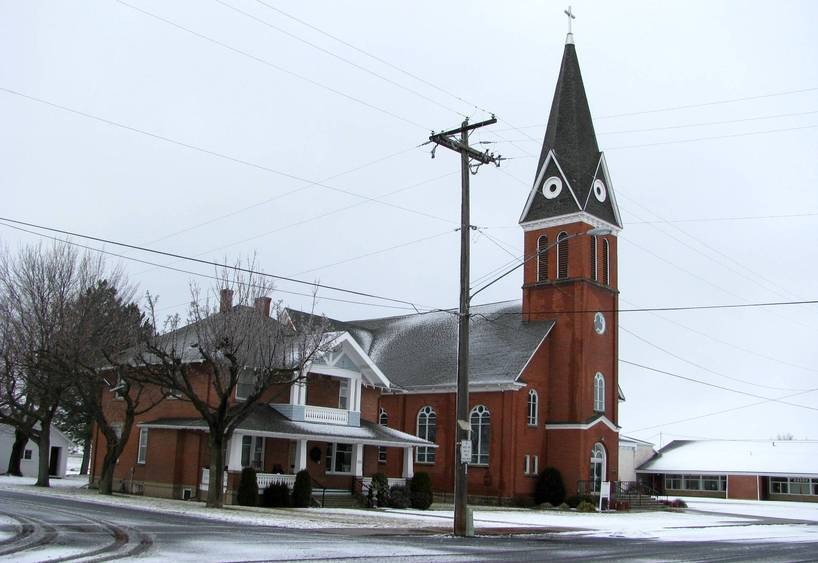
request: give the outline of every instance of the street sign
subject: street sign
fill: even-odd
[[[472,442],[469,440],[461,440],[460,445],[461,463],[470,463],[472,455]]]

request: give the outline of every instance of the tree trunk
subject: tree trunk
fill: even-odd
[[[26,445],[29,440],[29,435],[18,428],[15,428],[15,440],[13,444],[9,461],[7,472],[9,475],[18,476],[22,476],[21,469],[21,462]]]
[[[209,479],[208,491],[206,505],[207,508],[221,508],[224,503],[224,490],[225,448],[226,440],[222,432],[213,432],[212,429],[209,435],[210,456]]]
[[[50,487],[49,473],[50,451],[50,440],[51,418],[46,418],[41,421],[40,437],[38,443],[39,460],[38,461],[38,476],[35,486],[42,487]]]
[[[92,435],[92,424],[88,423],[86,427],[86,430],[84,434],[83,457],[82,458],[80,470],[80,475],[87,475],[89,466],[91,445]]]
[[[98,490],[99,494],[108,495],[112,495],[114,471],[115,470],[118,454],[114,449],[107,447],[100,472],[100,476],[98,484]]]

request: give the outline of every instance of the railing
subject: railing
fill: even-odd
[[[349,421],[349,411],[341,409],[314,406],[306,405],[304,413],[304,420],[308,422],[313,422],[348,425]]]
[[[257,483],[260,490],[264,489],[271,484],[285,484],[292,490],[295,483],[295,475],[290,474],[268,473],[257,473]]]
[[[321,505],[322,509],[325,505],[326,495],[327,488],[322,484],[313,478],[311,477],[313,491],[320,488],[322,492],[321,497]]]
[[[668,497],[642,482],[636,481],[613,481],[611,484],[611,502],[618,501],[626,501],[635,506],[652,501],[661,502]],[[585,480],[577,482],[577,496],[599,497],[600,489],[600,481]]]
[[[387,478],[389,488],[396,485],[404,486],[408,486],[408,480],[405,478]],[[362,493],[368,490],[371,486],[372,481],[372,477],[362,477],[361,480],[362,489]]]

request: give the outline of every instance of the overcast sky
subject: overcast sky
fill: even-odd
[[[473,263],[473,282],[522,255],[522,232],[517,223],[531,185],[568,28],[562,2],[280,2],[265,0],[14,2],[0,1],[0,183],[4,197],[0,216],[190,256],[231,261],[255,252],[264,271],[408,301],[424,308],[457,306],[458,278],[459,160],[443,148],[429,158],[428,131],[457,127],[465,115],[476,121],[495,113],[500,121],[471,138],[510,158],[499,169],[484,166],[472,180]],[[818,74],[817,3],[808,1],[708,2],[574,2],[574,35],[587,94],[625,226],[620,236],[619,281],[622,309],[761,303],[818,299]],[[818,304],[621,314],[620,359],[748,394],[744,395],[627,364],[620,365],[620,384],[627,399],[619,411],[623,433],[659,443],[682,437],[770,438],[782,433],[818,440]],[[127,270],[141,290],[159,294],[161,315],[185,311],[190,274],[125,261]],[[318,310],[344,320],[406,313],[404,305],[322,290]],[[207,275],[213,268],[107,245],[106,250]],[[520,272],[480,294],[479,303],[520,298]],[[0,224],[0,241],[10,249],[42,239]],[[279,293],[290,307],[310,308],[309,297]],[[277,289],[308,294],[310,288],[281,282]]]

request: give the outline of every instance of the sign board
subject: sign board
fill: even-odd
[[[460,455],[461,463],[470,463],[472,455],[472,444],[471,440],[462,440],[460,443]]]
[[[603,499],[607,500],[605,504],[606,509],[610,507],[611,486],[611,482],[607,481],[602,481],[600,486],[599,499],[599,510],[602,511],[603,503]]]

